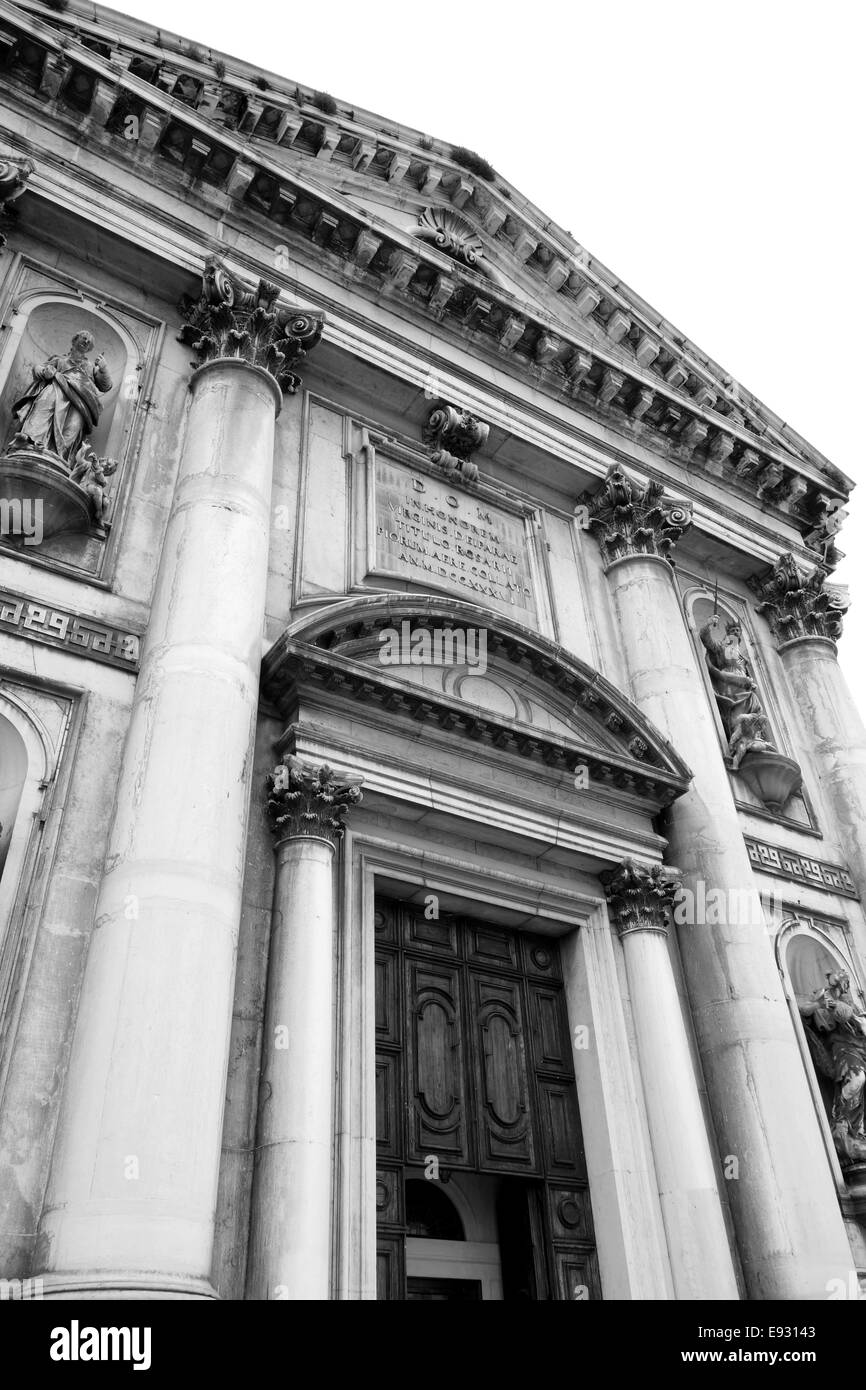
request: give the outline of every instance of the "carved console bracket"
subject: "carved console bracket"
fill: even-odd
[[[17,218],[17,210],[10,205],[24,192],[27,183],[36,166],[29,158],[20,159],[4,158],[0,160],[0,222],[11,223]],[[0,232],[0,250],[7,244],[7,237]]]
[[[818,569],[810,575],[800,568],[791,553],[785,553],[765,572],[748,580],[749,586],[761,602],[758,609],[767,619],[779,646],[791,641],[811,637],[822,637],[835,640],[841,636],[844,615],[850,605],[844,586],[828,585],[824,573]]]
[[[425,442],[431,446],[431,459],[441,467],[447,478],[468,482],[478,479],[478,467],[471,462],[471,454],[486,443],[489,433],[489,425],[467,411],[440,402],[433,410],[428,418],[423,435]]]
[[[204,268],[201,294],[197,300],[185,295],[178,308],[186,322],[178,336],[180,341],[191,346],[198,356],[197,366],[221,358],[237,358],[268,371],[283,393],[294,394],[302,382],[294,369],[320,341],[324,319],[323,314],[312,314],[278,304],[279,288],[261,279],[255,287],[228,273],[216,257],[208,257]]]
[[[671,553],[675,544],[692,524],[692,514],[689,502],[665,499],[663,486],[659,482],[640,483],[615,464],[608,471],[601,489],[593,495],[586,493],[580,500],[587,510],[587,527],[599,542],[606,567],[619,559],[641,554],[658,556],[674,564]]]
[[[337,773],[327,764],[315,766],[288,754],[267,778],[267,812],[272,831],[278,840],[303,837],[324,838],[335,846],[344,833],[344,821],[349,808],[362,800],[359,778],[348,778]]]
[[[620,936],[639,931],[667,934],[668,918],[675,897],[682,885],[676,871],[657,864],[647,867],[628,858],[614,869],[601,874],[600,878],[607,899],[610,918]]]

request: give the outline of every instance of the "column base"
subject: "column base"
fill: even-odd
[[[31,1283],[37,1287],[41,1282],[41,1299],[97,1301],[218,1300],[220,1296],[207,1280],[179,1277],[155,1272],[135,1274],[127,1271],[76,1271],[71,1273],[53,1272],[31,1276]]]

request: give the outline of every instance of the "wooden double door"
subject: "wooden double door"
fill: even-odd
[[[474,1175],[462,1185],[486,1196],[488,1231],[500,1256],[504,1299],[600,1298],[589,1196],[559,951],[557,941],[454,915],[426,916],[424,910],[383,898],[376,901],[377,1177],[378,1298],[395,1299],[425,1296],[407,1287],[406,1249],[413,1233],[410,1191],[418,1191],[419,1179],[460,1186],[460,1175]]]

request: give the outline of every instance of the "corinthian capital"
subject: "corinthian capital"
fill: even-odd
[[[268,799],[267,811],[272,830],[278,839],[306,837],[325,838],[335,845],[344,833],[344,821],[350,806],[359,803],[362,797],[358,779],[347,778],[337,773],[327,764],[315,766],[290,755],[267,778]]]
[[[815,636],[836,639],[841,636],[843,617],[849,606],[847,593],[842,586],[828,585],[821,570],[816,570],[810,574],[799,567],[791,553],[784,553],[771,568],[747,582],[761,602],[758,611],[766,616],[779,646],[795,639]]]
[[[671,552],[675,544],[690,526],[692,521],[690,504],[665,498],[662,485],[656,482],[642,483],[635,480],[617,464],[608,469],[602,488],[594,495],[586,494],[582,500],[587,508],[587,526],[599,542],[606,566],[616,560],[635,555],[654,555],[671,561]]]
[[[323,316],[299,311],[278,303],[279,288],[261,279],[255,287],[227,272],[216,258],[210,257],[205,263],[201,294],[197,300],[186,296],[178,308],[186,321],[178,340],[190,345],[199,357],[199,365],[220,358],[240,359],[268,371],[283,392],[294,393],[300,384],[300,377],[292,370],[319,341],[322,333]]]
[[[631,932],[646,931],[666,934],[668,914],[676,894],[682,886],[675,873],[660,865],[644,866],[628,858],[614,869],[600,875],[607,899],[611,921],[621,936]]]

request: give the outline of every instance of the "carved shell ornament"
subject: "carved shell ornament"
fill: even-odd
[[[428,208],[419,214],[416,234],[419,238],[430,241],[439,249],[456,260],[460,260],[473,268],[483,256],[484,250],[483,242],[469,222],[448,208]]]

